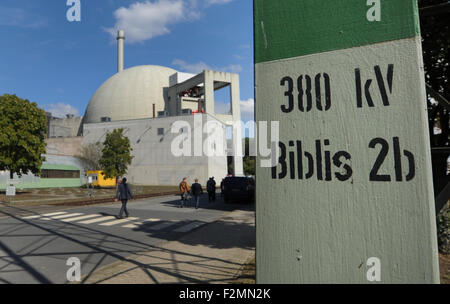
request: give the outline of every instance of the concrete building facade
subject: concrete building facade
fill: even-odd
[[[123,48],[124,32],[119,30],[117,38],[118,42],[118,72],[103,83],[94,95],[86,109],[82,124],[82,145],[103,142],[107,133],[118,128],[124,128],[124,133],[130,140],[134,157],[127,174],[131,183],[159,185],[177,185],[183,177],[205,181],[212,176],[221,178],[227,175],[227,156],[228,152],[226,140],[226,128],[231,127],[240,121],[240,101],[239,78],[237,74],[206,70],[198,74],[181,73],[170,68],[153,65],[136,66],[124,70]],[[175,156],[172,150],[173,140],[181,134],[172,133],[172,125],[177,122],[185,122],[190,132],[186,134],[191,148],[190,155]],[[222,149],[214,156],[207,156],[203,150],[203,141],[199,143],[198,138],[206,135],[209,122],[215,122],[222,129],[220,138],[221,144],[217,144],[214,149]],[[243,175],[242,152],[242,138],[240,129],[234,128],[232,139],[234,170],[236,175]],[[227,87],[230,91],[231,112],[227,115],[215,113],[214,91]]]
[[[99,142],[103,142],[107,133],[119,128],[124,129],[124,135],[129,138],[132,149],[133,160],[128,170],[127,177],[132,184],[157,185],[177,185],[186,176],[189,182],[193,182],[196,177],[205,182],[210,176],[223,177],[227,175],[227,156],[194,156],[194,144],[198,139],[194,137],[194,127],[203,128],[207,122],[218,122],[215,118],[207,114],[192,115],[154,118],[84,124],[83,145]],[[190,155],[175,156],[172,152],[172,146],[175,139],[183,136],[183,144],[190,148]],[[182,120],[185,124],[185,128],[176,130],[176,134],[172,132],[173,124]],[[208,136],[202,132],[201,144]],[[223,137],[222,147],[226,148],[226,141]]]
[[[80,135],[82,122],[82,117],[77,117],[68,113],[65,118],[53,117],[51,113],[47,113],[48,128],[47,129],[47,138],[75,137]]]

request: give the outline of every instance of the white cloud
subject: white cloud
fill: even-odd
[[[217,67],[211,66],[201,61],[196,63],[189,63],[185,61],[178,59],[173,59],[172,64],[182,71],[184,72],[191,73],[195,74],[200,73],[204,70],[215,70],[224,72],[237,73],[238,73],[242,71],[242,66],[238,64],[233,64],[223,67]]]
[[[226,4],[231,2],[234,0],[206,0],[206,4],[208,5],[221,4]]]
[[[114,12],[114,16],[116,20],[114,27],[103,29],[107,32],[115,39],[119,29],[123,29],[126,34],[126,41],[129,43],[143,42],[152,38],[170,33],[170,27],[176,24],[189,21],[196,20],[200,18],[204,9],[210,6],[230,3],[232,0],[159,0],[151,1],[147,0],[143,2],[136,2],[127,7],[121,7]]]
[[[203,71],[204,70],[208,70],[212,69],[212,67],[203,62],[193,63],[189,63],[179,59],[173,59],[172,64],[180,69],[184,72],[190,73],[197,74]]]
[[[160,0],[153,2],[148,1],[142,2],[137,2],[131,5],[127,8],[121,7],[114,12],[116,22],[114,27],[105,29],[115,38],[117,34],[117,30],[122,29],[126,31],[126,41],[132,43],[141,42],[152,38],[170,33],[169,26],[178,23],[189,20],[191,18],[196,18],[195,14],[190,13],[185,2],[181,0]]]
[[[240,103],[241,109],[241,116],[243,120],[253,120],[254,118],[254,105],[255,107],[254,99],[252,98],[250,98],[246,100],[241,100],[241,105]]]
[[[54,104],[48,104],[43,106],[44,110],[51,113],[53,117],[58,117],[62,118],[66,117],[66,114],[72,114],[75,116],[79,116],[79,112],[77,108],[73,107],[72,105],[61,103],[58,103]]]

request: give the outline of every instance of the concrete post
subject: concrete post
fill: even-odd
[[[204,73],[204,84],[205,94],[204,92],[205,98],[205,109],[206,113],[215,113],[214,108],[214,72],[212,71],[206,70],[202,73]]]
[[[255,0],[255,115],[257,121],[280,121],[278,165],[271,168],[256,167],[256,228],[256,255],[257,283],[439,283],[439,270],[430,145],[417,1],[368,1],[354,0],[337,1],[297,0],[277,1]]]
[[[233,160],[234,174],[237,175],[243,175],[243,157],[240,155],[243,155],[242,134],[241,120],[240,107],[240,95],[239,76],[236,74],[232,74],[232,79],[230,87],[231,106],[231,110],[233,119],[234,126],[233,131],[233,148],[234,156]]]

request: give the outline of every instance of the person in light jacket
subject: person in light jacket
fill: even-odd
[[[178,207],[183,208],[184,202],[186,202],[188,197],[188,194],[190,190],[189,184],[187,182],[187,178],[183,178],[183,180],[180,184],[179,186],[181,197],[180,206]]]

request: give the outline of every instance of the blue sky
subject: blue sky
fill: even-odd
[[[206,68],[240,74],[241,106],[244,121],[252,118],[253,100],[253,16],[252,0],[81,0],[81,22],[68,22],[66,15],[68,8],[65,0],[1,0],[0,5],[0,34],[2,38],[0,46],[0,94],[14,94],[38,103],[40,107],[60,115],[70,113],[83,115],[89,101],[99,86],[117,72],[115,33],[118,27],[126,30],[125,68],[148,64],[167,66],[182,72],[198,72]]]

